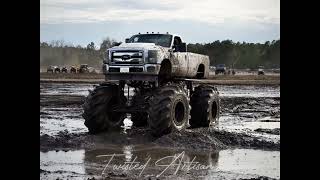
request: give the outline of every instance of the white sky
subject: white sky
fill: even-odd
[[[70,38],[57,35],[57,33],[66,34],[61,31],[72,31],[73,28],[60,28],[64,25],[68,27],[80,25],[87,26],[95,26],[98,24],[119,24],[124,28],[117,30],[127,35],[130,33],[125,29],[131,25],[143,24],[144,29],[148,29],[145,22],[160,22],[157,24],[153,24],[150,31],[157,31],[157,29],[162,29],[164,25],[169,29],[177,30],[183,34],[188,34],[185,29],[179,30],[179,27],[171,27],[177,22],[185,25],[189,24],[190,30],[194,30],[194,34],[189,36],[195,36],[200,33],[208,32],[208,36],[212,35],[210,28],[215,28],[218,30],[230,33],[224,35],[214,36],[214,39],[209,38],[209,41],[231,37],[235,40],[262,41],[267,39],[253,39],[237,32],[247,29],[257,33],[266,33],[261,35],[266,38],[269,36],[271,40],[280,38],[280,0],[184,0],[87,0],[40,0],[40,13],[41,39],[46,40],[57,38],[68,40]],[[115,33],[107,30],[100,34],[101,38]],[[85,36],[79,38],[87,38],[92,37],[87,31]],[[197,41],[197,37],[186,37],[193,41]],[[117,34],[115,38],[126,38]],[[199,25],[204,27],[194,27],[195,22]],[[54,37],[47,37],[51,35],[55,33]],[[52,28],[42,28],[44,27],[54,27]]]

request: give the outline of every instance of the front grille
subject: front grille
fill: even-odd
[[[111,52],[111,63],[118,64],[142,64],[143,62],[143,51],[135,50],[123,50],[121,51],[115,51]]]
[[[115,62],[115,64],[128,64],[128,62],[124,61],[119,61]],[[129,65],[130,64],[139,64],[139,61],[130,61]]]

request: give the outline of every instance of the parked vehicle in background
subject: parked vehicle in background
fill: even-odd
[[[47,73],[53,73],[55,69],[55,66],[49,66],[47,69]]]
[[[81,64],[80,66],[79,73],[89,73],[89,68],[87,64]]]
[[[62,73],[67,73],[68,71],[67,67],[64,66],[61,70]]]
[[[70,73],[77,73],[77,68],[75,66],[71,66],[70,71]]]
[[[225,65],[226,64],[219,64],[216,66],[215,73],[216,74],[221,74],[219,73],[223,74],[226,74],[227,73],[226,70],[227,69]]]
[[[264,75],[265,74],[264,69],[264,67],[263,66],[259,66],[258,69],[258,75]]]
[[[235,70],[233,69],[229,69],[228,72],[229,75],[235,75]]]
[[[61,69],[57,66],[55,66],[54,71],[56,73],[60,73],[61,71]]]

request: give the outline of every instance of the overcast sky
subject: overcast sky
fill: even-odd
[[[259,42],[271,41],[280,38],[280,0],[177,0],[40,0],[40,40],[49,42],[52,40],[62,40],[77,45],[79,44],[84,46],[92,41],[99,46],[103,38],[109,37],[122,42],[128,37],[139,32],[157,32],[164,33],[168,32],[173,33],[180,34],[187,43],[206,43],[221,40],[230,39],[234,41]]]

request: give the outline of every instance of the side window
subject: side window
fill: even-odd
[[[182,42],[180,37],[176,36],[174,38],[173,46],[174,52],[179,52],[178,48],[177,48]]]

